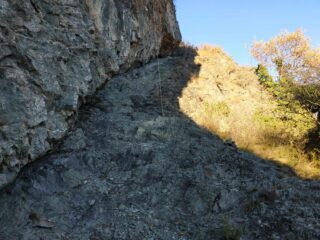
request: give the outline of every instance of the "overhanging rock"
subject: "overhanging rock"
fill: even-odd
[[[16,0],[2,0],[0,4],[0,180],[0,188],[12,181],[23,166],[43,155],[51,149],[54,142],[62,138],[65,134],[73,120],[79,106],[85,101],[85,97],[92,94],[113,75],[123,71],[138,63],[144,63],[157,56],[169,54],[181,40],[181,36],[175,15],[175,9],[171,0],[31,0],[24,1]]]

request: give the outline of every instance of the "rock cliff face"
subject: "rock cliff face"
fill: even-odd
[[[50,150],[55,142],[64,136],[77,113],[79,105],[85,101],[85,97],[92,94],[113,75],[124,71],[133,66],[144,63],[159,55],[167,55],[177,45],[181,38],[175,15],[174,5],[171,0],[29,0],[25,1],[17,0],[1,0],[0,5],[0,181],[0,188],[13,180],[21,168],[26,164],[38,158]]]

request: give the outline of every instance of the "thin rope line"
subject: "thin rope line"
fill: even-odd
[[[159,91],[160,97],[161,107],[161,111],[163,117],[164,115],[163,103],[162,88],[162,84],[160,71],[160,67],[159,58],[157,58],[158,65],[158,69],[159,85]]]

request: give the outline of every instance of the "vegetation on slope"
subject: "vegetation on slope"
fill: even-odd
[[[299,103],[288,89],[284,83],[280,85],[272,79],[267,70],[261,65],[256,69],[237,65],[221,48],[207,45],[199,48],[196,62],[202,66],[198,76],[194,76],[183,91],[179,101],[181,110],[198,124],[216,133],[224,139],[232,139],[239,148],[252,152],[264,158],[270,159],[291,167],[302,177],[319,177],[320,165],[315,154],[305,152],[304,148],[308,140],[308,135],[316,126],[316,122],[311,113]]]
[[[292,32],[284,32],[266,42],[262,41],[255,42],[252,47],[251,52],[259,63],[257,70],[259,78],[266,87],[276,98],[280,104],[294,113],[298,112],[301,108],[313,113],[316,119],[317,127],[309,133],[309,142],[306,148],[320,156],[319,151],[320,147],[319,143],[320,137],[320,54],[320,48],[313,48],[308,37],[304,35],[303,31],[299,30]],[[269,77],[266,69],[263,65],[274,70],[277,74],[276,81]],[[265,77],[269,79],[266,85]]]

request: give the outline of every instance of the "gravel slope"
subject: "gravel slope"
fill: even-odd
[[[288,169],[240,151],[230,142],[225,142],[198,126],[179,111],[178,98],[193,73],[198,74],[199,66],[194,65],[192,55],[164,58],[114,78],[79,111],[79,120],[74,128],[57,151],[30,165],[26,166],[15,182],[0,192],[0,239],[7,240],[64,239],[90,240],[115,239],[240,239],[287,239],[320,239],[320,188],[319,181],[303,181],[297,177]]]

